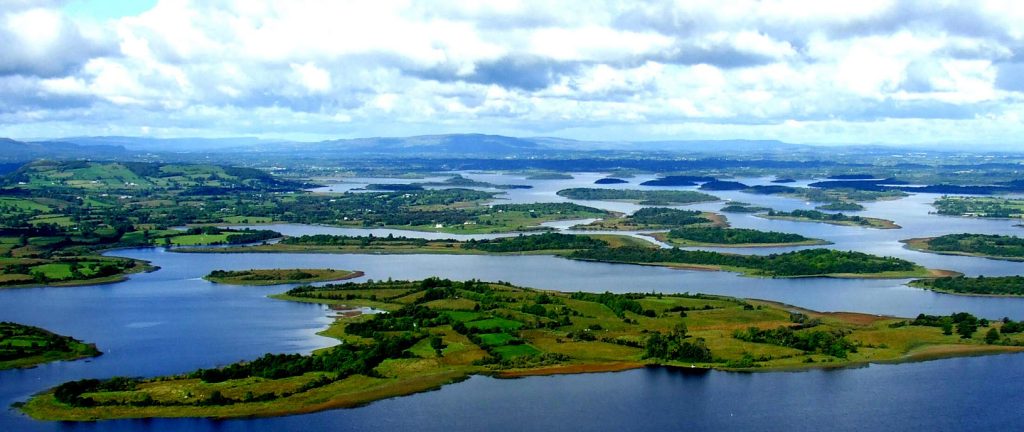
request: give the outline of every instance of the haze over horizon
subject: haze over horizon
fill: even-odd
[[[0,41],[10,48],[0,61],[0,136],[22,139],[80,136],[217,137],[247,136],[305,141],[345,138],[461,133],[608,141],[707,140],[748,139],[813,144],[970,145],[971,149],[1024,150],[1018,138],[1024,130],[1024,11],[1013,1],[956,2],[874,1],[851,3],[788,1],[679,2],[470,2],[378,2],[374,3],[227,1],[0,0]]]

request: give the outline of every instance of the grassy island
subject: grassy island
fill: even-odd
[[[70,337],[59,335],[37,327],[8,322],[0,322],[0,370],[15,368],[25,368],[48,362],[64,360],[72,360],[97,356],[101,354],[93,344],[86,344]]]
[[[308,356],[273,354],[215,369],[202,369],[170,377],[72,381],[35,396],[20,409],[34,418],[65,421],[157,417],[233,417],[285,415],[354,406],[378,400],[433,389],[479,373],[507,377],[530,375],[610,371],[657,365],[756,371],[857,365],[873,362],[913,361],[939,357],[1024,351],[1019,330],[999,332],[1017,324],[1012,321],[989,323],[966,314],[906,319],[847,313],[820,313],[766,302],[696,294],[626,294],[542,291],[499,283],[430,279],[423,280],[352,283],[292,289],[278,298],[331,304],[371,305],[391,312],[339,319],[322,333],[344,342]],[[957,333],[946,332],[946,322],[957,327]]]
[[[770,247],[823,245],[831,243],[823,240],[810,238],[797,234],[749,229],[706,227],[672,229],[668,232],[652,234],[652,237],[675,246],[684,247],[702,246],[707,247]]]
[[[988,218],[1008,218],[1017,219],[1024,218],[1024,199],[1016,199],[993,197],[971,197],[944,196],[932,203],[938,214],[956,216]]]
[[[720,201],[718,197],[695,191],[661,190],[606,189],[596,188],[571,188],[558,191],[558,195],[567,198],[581,200],[594,200],[635,202],[647,205],[679,205],[706,202]]]
[[[766,219],[787,220],[801,222],[814,222],[845,226],[855,226],[879,229],[899,229],[901,227],[892,221],[884,219],[858,216],[851,216],[840,213],[832,214],[814,210],[795,210],[791,212],[782,212],[772,210],[766,213],[756,215]]]
[[[362,277],[364,272],[328,269],[254,269],[252,270],[233,271],[215,270],[203,278],[207,280],[221,284],[244,285],[271,285],[331,281],[337,281]]]
[[[910,249],[924,252],[951,255],[971,256],[1012,261],[1024,261],[1024,238],[1003,235],[968,234],[952,234],[928,238],[914,238],[901,241]]]
[[[985,277],[981,276],[973,278],[961,276],[919,280],[912,281],[909,285],[915,287],[951,294],[986,296],[1005,296],[1020,297],[1024,296],[1024,276]]]

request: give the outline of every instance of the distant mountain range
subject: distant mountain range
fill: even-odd
[[[448,134],[405,137],[383,137],[329,140],[317,142],[302,142],[241,137],[237,138],[156,138],[113,136],[107,137],[70,137],[47,141],[24,142],[0,138],[0,161],[22,161],[40,158],[138,158],[150,155],[197,159],[209,157],[218,159],[239,154],[317,158],[329,157],[339,159],[350,157],[498,158],[526,158],[598,154],[634,156],[639,152],[645,155],[692,155],[703,157],[763,156],[767,158],[775,155],[821,157],[837,152],[848,153],[887,153],[913,150],[882,146],[859,146],[827,147],[788,143],[775,140],[691,140],[634,142],[586,141],[546,137],[521,138],[487,134]]]
[[[732,153],[788,153],[798,150],[812,150],[819,147],[793,144],[772,140],[697,140],[630,142],[585,141],[546,137],[523,138],[482,134],[447,134],[404,137],[381,137],[329,140],[317,142],[303,142],[249,138],[174,138],[170,139],[116,136],[104,137],[71,137],[45,142],[21,143],[43,151],[47,147],[55,151],[81,151],[85,147],[95,150],[104,147],[109,151],[177,153],[230,151],[257,152],[297,152],[310,151],[359,155],[403,155],[423,157],[514,156],[524,157],[571,152],[626,152],[649,151],[676,153],[696,153],[717,154],[726,149]]]

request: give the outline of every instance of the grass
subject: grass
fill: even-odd
[[[725,297],[643,294],[630,297],[651,314],[627,312],[621,318],[604,304],[571,298],[570,294],[544,291],[552,301],[543,305],[548,310],[571,317],[569,324],[549,326],[546,318],[515,312],[542,292],[501,284],[487,284],[485,290],[463,291],[454,284],[453,295],[461,297],[483,292],[495,301],[488,311],[446,310],[444,302],[427,306],[470,328],[491,329],[478,335],[479,346],[447,324],[417,328],[424,336],[400,357],[386,359],[375,368],[376,377],[353,375],[327,385],[265,402],[243,402],[222,406],[197,406],[194,402],[216,391],[237,400],[247,393],[262,394],[293,392],[327,372],[314,372],[275,380],[251,377],[210,384],[186,377],[171,377],[143,380],[134,391],[92,394],[97,400],[120,401],[138,400],[148,394],[154,400],[187,404],[176,406],[133,406],[121,403],[112,406],[71,407],[58,402],[50,392],[37,395],[20,409],[36,419],[83,421],[99,419],[153,417],[239,417],[296,414],[350,406],[431,389],[481,373],[514,376],[620,370],[656,364],[736,370],[731,361],[749,357],[755,360],[740,370],[758,371],[850,366],[874,362],[912,361],[948,356],[1020,352],[1024,347],[984,344],[984,328],[968,339],[944,335],[936,327],[892,326],[903,319],[850,313],[821,313],[765,301],[739,300]],[[857,349],[843,358],[771,344],[747,342],[733,337],[733,332],[753,327],[768,329],[794,325],[791,318],[794,311],[817,323],[810,330],[842,332]],[[644,359],[643,349],[629,344],[643,344],[652,331],[665,334],[681,322],[686,324],[689,343],[702,338],[715,360],[700,361]],[[417,296],[399,294],[419,289],[416,282],[393,282],[350,286],[343,290],[329,286],[311,294],[339,292],[374,293],[392,311],[419,301]],[[344,329],[353,320],[377,319],[363,316],[339,319],[321,334],[355,343],[367,343],[371,340],[347,334]],[[491,365],[476,363],[490,355],[502,360]],[[437,351],[426,336],[441,339],[443,347]],[[280,298],[327,302],[321,299],[293,296]],[[1014,343],[1024,343],[1024,335],[1009,336]],[[572,335],[583,333],[593,336],[587,340]],[[686,317],[679,317],[679,309],[685,309]],[[558,359],[538,363],[541,358]]]

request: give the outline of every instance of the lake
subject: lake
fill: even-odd
[[[215,285],[200,279],[211,270],[287,267],[329,267],[365,271],[365,278],[417,279],[429,276],[502,280],[525,286],[556,290],[698,292],[774,300],[822,311],[849,311],[906,316],[964,311],[991,318],[1024,318],[1024,299],[952,296],[907,287],[904,280],[780,279],[745,278],[734,274],[574,261],[548,256],[257,254],[184,254],[150,248],[116,251],[111,254],[149,260],[162,268],[117,284],[68,288],[32,288],[0,291],[0,319],[35,325],[97,344],[105,354],[95,359],[47,364],[33,369],[0,372],[0,403],[8,405],[61,382],[84,378],[162,375],[221,365],[271,352],[305,353],[337,342],[314,334],[329,325],[331,313],[323,306],[266,299],[288,287],[243,287]],[[1024,386],[1024,355],[1001,355],[838,370],[791,373],[731,373],[651,368],[626,372],[500,380],[481,376],[431,392],[381,401],[359,408],[272,419],[213,421],[189,419],[66,423],[35,422],[10,409],[0,415],[0,430],[22,431],[245,430],[543,430],[547,429],[616,430],[828,429],[833,430],[903,429],[952,430],[991,428],[1016,429],[1022,419],[1018,393]],[[903,249],[898,239],[962,232],[1021,234],[1014,221],[955,218],[928,214],[934,195],[921,194],[902,199],[867,204],[863,215],[893,219],[904,229],[882,230],[761,219],[750,215],[728,215],[734,226],[798,233],[835,242],[834,248],[897,256],[931,267],[985,275],[1020,274],[1021,263],[920,253]],[[466,177],[494,183],[529,184],[535,188],[509,191],[504,197],[513,202],[569,201],[553,193],[565,187],[587,187],[603,174],[584,173],[571,180],[527,180],[519,175],[463,173]],[[272,227],[288,234],[319,233],[394,235],[452,238],[449,234],[290,225]],[[714,192],[718,196],[786,210],[814,207],[797,199],[732,192]],[[579,202],[617,211],[632,212],[640,207],[626,202]],[[742,253],[773,253],[795,248],[729,250]],[[679,207],[717,211],[722,202]],[[771,179],[739,179],[750,184],[765,184]],[[616,187],[635,187],[644,177]]]

